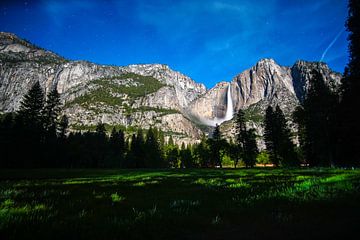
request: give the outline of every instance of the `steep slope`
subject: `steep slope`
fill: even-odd
[[[153,64],[133,65],[122,67],[99,65],[84,61],[69,61],[51,52],[44,50],[29,43],[12,34],[6,33],[0,33],[0,111],[7,112],[17,110],[22,97],[35,82],[39,81],[45,92],[49,92],[52,88],[57,88],[65,105],[65,112],[69,115],[72,128],[77,129],[88,129],[100,121],[110,125],[121,125],[146,128],[153,126],[159,127],[163,130],[183,139],[197,139],[202,132],[192,123],[181,114],[190,102],[206,92],[204,85],[195,83],[192,79],[161,64]]]

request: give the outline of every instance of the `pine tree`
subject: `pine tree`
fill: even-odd
[[[107,150],[107,138],[105,125],[103,123],[99,122],[96,127],[95,134],[91,145],[93,145],[88,148],[93,150],[93,167],[104,167],[105,163],[105,158]]]
[[[49,134],[54,136],[56,135],[56,131],[58,127],[58,118],[61,112],[61,107],[60,96],[56,88],[49,92],[47,96],[43,112],[45,129]]]
[[[19,109],[17,113],[20,119],[26,126],[38,128],[42,128],[44,119],[43,115],[44,103],[44,93],[41,87],[39,82],[36,82],[28,92],[23,98],[20,105]]]
[[[58,134],[60,139],[65,139],[69,125],[69,121],[67,115],[63,115],[60,120],[59,125]]]
[[[146,167],[145,158],[146,158],[145,153],[145,144],[144,137],[142,129],[138,129],[136,134],[133,134],[130,145],[130,149],[128,162],[127,166],[129,167],[142,168]]]
[[[236,142],[238,146],[238,151],[242,154],[242,158],[247,168],[248,167],[252,167],[255,165],[256,161],[256,157],[258,153],[258,149],[257,147],[255,130],[253,129],[248,130],[246,126],[246,120],[245,122],[244,112],[240,109],[237,114],[235,122],[236,126]]]
[[[244,160],[246,167],[253,167],[256,163],[256,158],[259,152],[258,149],[256,139],[256,130],[252,128],[246,132],[245,144],[244,149]]]
[[[291,137],[291,133],[287,125],[287,121],[280,107],[278,105],[274,113],[275,117],[275,125],[277,129],[277,132],[279,144],[279,151],[281,158],[281,164],[284,166],[296,166],[299,164],[297,155],[295,151],[295,145],[292,141]]]
[[[210,138],[208,142],[210,147],[211,153],[211,165],[212,167],[219,166],[221,169],[222,167],[222,163],[221,152],[224,148],[224,141],[222,138],[219,125],[216,125],[214,130],[213,133],[212,138]]]
[[[191,150],[189,146],[185,147],[185,145],[183,141],[181,148],[179,155],[180,155],[181,167],[184,168],[193,168],[194,166],[192,156]]]
[[[145,147],[146,155],[145,162],[147,167],[151,167],[158,168],[163,167],[162,155],[159,141],[157,138],[157,130],[154,131],[154,129],[150,127],[148,131],[146,136]]]
[[[312,78],[308,92],[303,105],[304,110],[305,140],[305,154],[307,162],[312,166],[329,166],[334,165],[336,145],[336,115],[335,115],[338,102],[338,98],[336,94],[330,90],[328,86],[326,85],[322,75],[315,69],[312,73]]]
[[[173,144],[169,144],[165,146],[165,155],[166,161],[168,166],[172,168],[178,168],[179,166],[179,150],[177,145]]]
[[[284,166],[293,166],[298,165],[298,159],[295,150],[295,146],[291,139],[291,133],[287,125],[286,119],[280,107],[277,106],[274,112],[273,109],[270,105],[266,111],[264,123],[265,127],[265,132],[264,137],[267,151],[270,155],[270,160],[276,167],[280,164]]]
[[[21,166],[26,167],[41,167],[44,160],[43,155],[41,150],[44,143],[44,135],[45,137],[43,112],[44,106],[44,94],[39,82],[36,82],[23,98],[16,116],[15,123],[15,131],[16,145],[22,150],[17,152],[16,152],[14,157],[23,162],[21,163],[19,162]]]
[[[349,0],[348,9],[349,9],[348,18],[346,25],[349,35],[348,37],[349,43],[348,47],[350,55],[350,59],[346,69],[345,70],[344,78],[342,80],[342,98],[338,112],[339,128],[338,127],[339,135],[339,151],[338,158],[340,159],[338,164],[345,166],[349,166],[360,165],[360,158],[358,152],[360,148],[360,125],[358,122],[357,112],[360,102],[360,98],[359,94],[360,90],[360,2],[357,0]]]
[[[171,134],[168,140],[168,145],[170,145],[170,146],[174,145],[174,142],[172,137]]]
[[[211,166],[211,160],[210,162],[211,156],[211,152],[210,147],[206,138],[204,134],[201,139],[200,143],[194,146],[194,155],[197,160],[198,165],[203,168],[207,168]]]
[[[264,138],[267,151],[269,153],[270,157],[270,161],[276,166],[278,166],[280,162],[280,156],[278,147],[279,145],[278,130],[276,129],[275,114],[272,107],[270,105],[266,110],[266,111],[264,123]]]

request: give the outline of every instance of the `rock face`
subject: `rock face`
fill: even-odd
[[[121,125],[146,128],[153,126],[159,127],[166,132],[172,133],[183,138],[196,139],[200,136],[201,132],[193,123],[184,117],[182,113],[189,103],[205,93],[206,89],[204,85],[196,83],[188,77],[178,72],[171,70],[168,66],[160,64],[153,64],[133,65],[122,67],[99,65],[84,61],[69,61],[53,53],[35,46],[23,40],[12,34],[0,32],[0,111],[5,112],[16,111],[24,94],[28,91],[35,82],[38,80],[46,93],[56,87],[65,106],[65,111],[69,116],[71,126],[75,129],[84,129],[88,126],[94,125],[100,121],[112,125]]]
[[[192,142],[200,137],[203,132],[196,126],[200,124],[210,126],[223,121],[230,108],[234,112],[243,108],[250,125],[257,128],[259,135],[263,134],[261,124],[267,105],[279,105],[288,116],[299,103],[303,101],[308,90],[312,70],[318,68],[329,86],[335,88],[340,84],[341,75],[330,70],[326,64],[313,62],[298,61],[291,67],[280,66],[272,59],[262,59],[256,65],[234,77],[230,83],[220,82],[213,88],[207,91],[203,84],[198,84],[188,77],[171,69],[167,65],[159,64],[147,64],[123,66],[124,67],[100,65],[84,61],[70,61],[19,38],[13,34],[0,32],[0,112],[16,111],[24,94],[28,91],[35,82],[38,80],[46,93],[56,87],[64,104],[64,110],[70,119],[71,129],[76,130],[87,130],[100,121],[110,125],[123,125],[135,129],[139,127],[146,128],[153,126],[160,128],[168,135],[172,135],[175,140],[181,141]],[[234,134],[233,121],[228,121],[222,124],[225,132],[230,136]]]
[[[241,109],[247,109],[255,113],[263,114],[266,108],[269,104],[273,106],[279,105],[286,114],[290,114],[301,101],[303,101],[307,91],[311,77],[311,71],[315,69],[319,69],[327,83],[333,88],[339,85],[341,77],[340,74],[332,72],[326,64],[322,63],[299,61],[294,64],[291,68],[278,65],[273,59],[262,59],[253,67],[235,76],[231,83],[231,96],[233,100],[233,107],[235,112]],[[190,105],[193,116],[202,116],[208,119],[212,119],[218,117],[222,117],[226,108],[226,92],[223,87],[228,85],[225,83],[220,83],[204,95],[197,99]]]

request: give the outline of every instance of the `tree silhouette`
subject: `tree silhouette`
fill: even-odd
[[[349,48],[350,59],[345,71],[342,81],[342,89],[341,94],[342,96],[340,106],[338,111],[339,129],[338,127],[339,135],[339,151],[338,158],[340,159],[339,164],[345,166],[360,165],[360,160],[358,152],[360,148],[360,126],[356,112],[359,107],[360,99],[359,93],[360,91],[360,2],[357,0],[349,0],[348,9],[349,9],[348,18],[346,25],[349,34],[348,38],[349,42],[348,50]]]

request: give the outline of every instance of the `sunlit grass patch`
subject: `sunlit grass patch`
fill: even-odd
[[[11,199],[7,199],[1,203],[0,206],[0,230],[7,225],[28,219],[34,219],[42,221],[44,221],[50,216],[42,216],[42,215],[48,208],[44,205],[46,204],[36,204],[32,205],[28,204],[23,205],[15,203],[16,202]]]
[[[226,181],[224,179],[220,178],[206,178],[208,179],[203,178],[199,178],[193,182],[195,183],[195,184],[204,186],[205,187],[219,187],[224,186],[226,185]]]
[[[117,193],[115,193],[111,194],[111,196],[112,202],[116,203],[114,202],[120,202],[126,199],[125,198],[125,197],[122,196]]]

